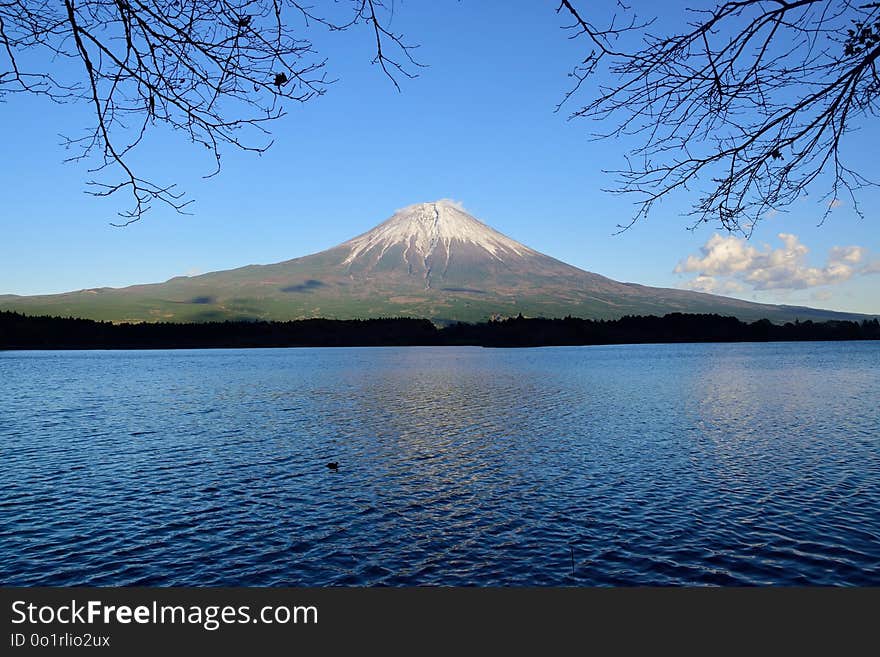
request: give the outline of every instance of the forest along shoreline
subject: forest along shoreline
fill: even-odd
[[[0,350],[62,349],[139,349],[376,346],[457,346],[518,347],[656,343],[876,340],[880,338],[880,322],[877,318],[854,321],[801,322],[774,324],[767,319],[746,323],[736,318],[710,314],[690,314],[674,313],[663,316],[629,316],[614,320],[592,320],[569,317],[558,319],[516,317],[480,323],[450,323],[440,327],[428,319],[390,318],[355,320],[312,319],[285,321],[234,321],[199,323],[116,323],[86,319],[23,315],[15,312],[0,311]]]

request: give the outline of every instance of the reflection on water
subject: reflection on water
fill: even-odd
[[[517,585],[724,584],[880,584],[880,380],[876,375],[880,345],[873,343],[813,343],[801,344],[651,345],[511,350],[423,348],[0,353],[0,459],[0,584],[282,585],[441,584]],[[324,466],[329,460],[340,462],[336,474]]]

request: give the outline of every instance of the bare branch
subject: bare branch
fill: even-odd
[[[0,99],[11,93],[37,93],[58,102],[87,102],[92,108],[95,122],[83,136],[64,138],[64,144],[75,152],[67,161],[94,161],[91,171],[102,178],[89,182],[90,193],[103,198],[127,191],[132,200],[115,225],[127,225],[142,218],[156,200],[183,213],[190,203],[172,184],[155,183],[133,171],[129,156],[155,126],[171,127],[210,153],[214,163],[213,176],[220,170],[222,148],[229,147],[260,153],[272,145],[267,126],[284,115],[284,102],[304,103],[326,92],[332,81],[326,76],[326,60],[317,54],[306,34],[312,24],[336,33],[363,25],[376,36],[376,61],[398,89],[397,76],[414,77],[410,69],[420,66],[412,57],[412,47],[390,29],[391,11],[378,0],[351,0],[327,3],[327,15],[292,0],[81,0],[0,0]],[[54,59],[75,63],[72,80],[58,80],[48,72]],[[41,63],[42,70],[22,70],[22,61]],[[395,52],[401,55],[400,61],[389,56]]]
[[[846,136],[877,112],[880,89],[876,63],[880,53],[880,3],[844,0],[741,0],[717,3],[713,8],[691,10],[687,29],[670,36],[655,36],[645,30],[651,22],[640,21],[620,4],[618,13],[627,16],[622,28],[596,29],[569,0],[563,0],[557,11],[573,17],[572,36],[586,38],[591,51],[572,74],[576,81],[563,102],[583,92],[583,82],[601,76],[614,80],[610,87],[598,89],[589,101],[571,114],[571,118],[588,118],[613,125],[598,137],[635,137],[638,144],[627,156],[628,167],[617,171],[617,192],[638,195],[637,208],[630,224],[647,216],[657,202],[679,190],[702,189],[691,213],[696,225],[713,220],[728,230],[749,235],[767,213],[786,208],[817,184],[825,185],[826,216],[841,193],[849,195],[858,213],[857,190],[875,183],[843,162],[841,145]]]

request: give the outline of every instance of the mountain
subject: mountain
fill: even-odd
[[[190,277],[176,277],[164,283],[83,290],[62,294],[23,297],[14,295],[0,296],[0,309],[26,313],[82,317],[118,321],[208,321],[234,319],[358,318],[388,316],[427,317],[439,322],[484,320],[492,316],[523,316],[613,318],[634,314],[719,313],[749,321],[767,317],[771,321],[843,319],[860,319],[864,316],[799,307],[769,305],[695,292],[622,283],[577,268],[535,251],[482,223],[448,200],[410,205],[367,232],[326,251],[270,265],[255,265]]]

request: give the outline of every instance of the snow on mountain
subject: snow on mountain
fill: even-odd
[[[394,246],[403,245],[403,260],[413,265],[417,260],[423,262],[439,251],[443,251],[447,259],[454,253],[456,243],[477,247],[487,252],[492,258],[501,261],[510,256],[538,255],[535,251],[487,226],[464,211],[454,201],[441,200],[434,202],[415,204],[399,210],[390,218],[369,231],[342,244],[351,250],[344,263],[348,264],[375,249],[379,249],[379,259]]]
[[[452,201],[442,200],[408,206],[364,234],[324,251],[273,264],[255,265],[118,289],[98,288],[61,294],[24,297],[0,296],[0,310],[14,310],[34,315],[56,315],[118,321],[220,321],[228,319],[263,319],[280,320],[310,318],[422,317],[439,321],[481,321],[494,316],[517,316],[616,318],[627,315],[685,312],[733,315],[748,321],[765,318],[775,321],[857,319],[862,317],[814,309],[767,305],[684,290],[657,288],[615,281],[573,266],[536,251],[481,223]]]

